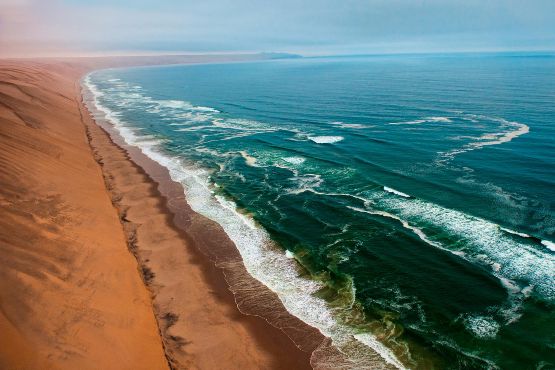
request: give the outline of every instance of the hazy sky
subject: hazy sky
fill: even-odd
[[[77,52],[181,52],[254,51],[288,51],[306,54],[323,54],[481,50],[555,50],[555,0],[285,0],[264,1],[256,0],[0,0],[0,54],[55,53],[62,50]]]

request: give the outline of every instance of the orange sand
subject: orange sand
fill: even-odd
[[[137,263],[127,249],[125,236],[105,188],[101,170],[93,158],[81,119],[74,81],[81,71],[59,65],[51,69],[36,63],[19,63],[1,62],[0,70],[0,369],[45,369],[54,368],[77,369],[168,369],[148,294],[137,271]]]
[[[101,58],[32,61],[16,60],[0,61],[0,369],[161,369],[170,367],[178,369],[310,369],[310,356],[324,337],[287,313],[274,294],[254,285],[275,315],[271,325],[261,317],[241,314],[227,284],[221,269],[229,275],[231,266],[218,267],[194,246],[204,241],[225,245],[231,243],[214,224],[190,214],[194,228],[192,235],[177,227],[156,182],[144,170],[129,159],[129,152],[114,144],[108,134],[95,124],[81,103],[79,78],[90,69],[105,66],[182,62],[174,57],[164,59],[142,58]],[[181,191],[166,184],[177,200],[187,207]],[[300,350],[288,337],[306,338]],[[244,270],[241,261],[233,258],[240,274]],[[187,62],[205,61],[197,56]]]

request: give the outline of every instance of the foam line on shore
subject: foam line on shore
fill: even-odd
[[[266,231],[254,223],[250,217],[242,214],[231,200],[215,196],[209,178],[210,172],[180,158],[166,154],[162,149],[159,142],[144,141],[136,130],[119,119],[118,115],[100,103],[99,98],[103,96],[91,81],[89,74],[84,81],[85,85],[93,93],[95,108],[107,118],[123,138],[127,144],[138,147],[145,155],[168,169],[172,180],[183,185],[188,204],[193,210],[218,223],[234,243],[240,253],[246,268],[250,275],[276,293],[288,311],[306,323],[318,329],[326,336],[332,339],[334,346],[340,349],[352,346],[354,341],[367,347],[368,352],[378,353],[382,360],[378,362],[374,354],[357,353],[361,357],[353,360],[357,363],[365,363],[375,369],[384,369],[392,366],[403,369],[403,365],[392,352],[377,340],[369,340],[366,336],[364,341],[356,338],[360,333],[349,327],[341,324],[335,316],[333,310],[324,300],[317,298],[314,294],[325,286],[322,283],[303,277],[295,260],[288,257],[271,239]]]

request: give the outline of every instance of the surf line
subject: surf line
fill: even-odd
[[[393,352],[370,333],[363,335],[356,330],[342,323],[325,300],[316,297],[315,293],[324,287],[322,283],[306,277],[299,272],[299,265],[291,256],[276,248],[266,230],[252,223],[249,217],[240,213],[233,201],[214,195],[208,180],[209,174],[206,169],[188,164],[181,158],[170,155],[163,151],[158,142],[144,141],[139,133],[115,118],[116,114],[101,104],[98,99],[100,95],[89,89],[93,94],[93,105],[116,130],[127,144],[138,148],[149,158],[167,168],[172,180],[182,184],[186,199],[192,210],[219,224],[236,247],[249,274],[276,294],[288,312],[308,325],[313,327],[332,340],[332,345],[341,351],[358,342],[369,350],[347,356],[346,361],[367,363],[376,361],[375,354],[382,358],[378,368],[383,368],[388,364],[400,369],[406,369]],[[89,78],[83,82],[86,87],[95,87]]]
[[[409,224],[406,220],[404,220],[397,216],[384,211],[370,210],[358,208],[357,207],[347,206],[347,208],[351,209],[358,212],[390,218],[396,220],[401,223],[403,227],[412,231],[416,235],[423,241],[428,244],[435,247],[446,250],[452,253],[456,253],[447,249],[440,244],[430,240],[424,232],[418,228]]]

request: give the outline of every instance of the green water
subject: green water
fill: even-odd
[[[204,174],[213,194],[234,202],[244,217],[253,219],[284,249],[292,252],[314,279],[328,286],[311,295],[328,302],[340,324],[377,336],[408,368],[476,369],[481,368],[526,369],[555,369],[555,246],[555,155],[555,57],[547,55],[463,55],[336,58],[320,58],[234,64],[221,64],[109,70],[94,73],[91,80],[100,93],[97,98],[138,147],[165,155],[159,160],[178,171],[175,160],[179,160]],[[202,193],[189,183],[185,185],[189,202],[207,208]]]

